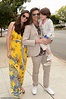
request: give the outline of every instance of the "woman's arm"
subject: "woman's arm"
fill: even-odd
[[[15,23],[11,22],[8,27],[8,32],[6,38],[6,43],[7,53],[7,57],[10,58],[10,46],[9,48],[10,42],[10,37],[12,30],[13,24]]]

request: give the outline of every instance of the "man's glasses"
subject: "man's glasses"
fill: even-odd
[[[32,16],[39,16],[41,14],[39,13],[35,14],[32,14]]]
[[[26,17],[23,13],[22,17],[23,16],[24,19],[25,17],[28,21],[29,17]]]

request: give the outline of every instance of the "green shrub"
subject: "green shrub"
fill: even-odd
[[[55,26],[55,28],[62,28],[66,27],[61,25],[59,26]]]

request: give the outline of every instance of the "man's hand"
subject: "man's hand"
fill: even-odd
[[[49,37],[48,39],[44,38],[43,38],[42,42],[43,40],[43,44],[48,45],[46,44],[51,44],[52,42],[52,41]]]
[[[49,37],[47,40],[47,44],[51,44],[53,40],[52,41]]]
[[[35,40],[35,44],[45,44],[46,45],[51,43],[52,41],[49,37],[48,39],[44,38],[40,38],[42,39],[37,39]]]

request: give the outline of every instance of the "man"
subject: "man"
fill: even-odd
[[[33,82],[32,94],[35,95],[36,95],[37,91],[38,81],[38,76],[40,64],[42,64],[44,73],[43,76],[43,82],[44,88],[48,93],[53,94],[54,94],[53,90],[49,87],[49,79],[50,69],[50,65],[46,66],[44,66],[44,62],[46,62],[46,56],[44,51],[40,48],[40,44],[46,44],[51,43],[51,39],[47,39],[47,40],[43,38],[39,39],[38,33],[39,35],[41,32],[39,26],[39,22],[38,21],[40,17],[40,13],[38,12],[40,12],[38,8],[32,8],[30,11],[30,16],[31,24],[25,27],[25,30],[23,36],[23,44],[27,46],[28,50],[29,57],[30,56],[31,56],[33,64],[33,72],[32,76]]]

